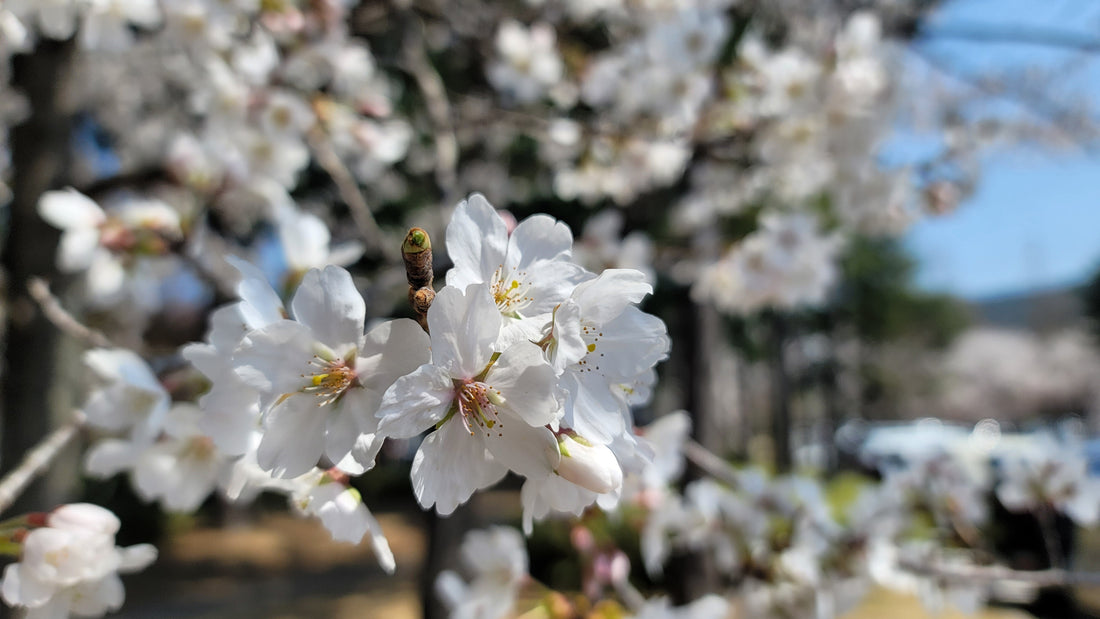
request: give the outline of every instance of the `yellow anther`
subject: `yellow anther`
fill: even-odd
[[[329,374],[326,373],[322,374],[317,374],[312,377],[312,383],[314,386],[318,386],[325,382],[325,381],[329,376]]]

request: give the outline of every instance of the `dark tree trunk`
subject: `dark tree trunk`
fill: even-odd
[[[54,383],[58,339],[56,331],[43,316],[27,293],[27,279],[37,276],[55,279],[55,254],[60,233],[37,216],[37,203],[43,192],[59,185],[64,177],[72,130],[73,116],[66,98],[75,47],[72,41],[58,42],[43,39],[33,53],[15,58],[13,84],[28,97],[31,112],[26,121],[11,130],[10,140],[13,163],[12,201],[1,260],[6,274],[7,323],[2,384],[3,426],[0,441],[0,468],[4,473],[18,464],[24,453],[46,435],[52,424],[49,398]],[[39,481],[31,486],[13,507],[13,513],[51,507],[58,497],[46,495],[43,482]]]
[[[464,535],[474,524],[474,511],[470,501],[458,507],[449,517],[439,517],[433,509],[425,513],[425,520],[429,535],[428,550],[420,582],[420,596],[424,619],[446,619],[451,613],[435,593],[435,580],[440,572],[447,569],[456,569],[459,551]]]
[[[776,312],[770,315],[770,351],[769,356],[771,379],[772,438],[776,473],[785,473],[791,470],[793,462],[791,440],[790,382],[786,367],[785,346],[788,336],[788,327],[785,317]]]
[[[675,354],[686,371],[680,380],[685,389],[685,408],[689,413],[692,423],[692,438],[710,451],[722,451],[721,438],[714,430],[714,413],[709,403],[713,400],[710,396],[712,374],[710,364],[716,339],[721,337],[721,323],[715,308],[686,300],[681,307],[680,322],[673,341],[682,344],[682,350]],[[670,596],[677,605],[686,604],[718,589],[718,573],[709,554],[702,552],[674,552],[666,565],[666,582]],[[680,484],[681,492],[689,483],[707,476],[703,470],[689,462]]]

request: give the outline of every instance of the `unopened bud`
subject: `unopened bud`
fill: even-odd
[[[558,436],[559,450],[561,457],[559,466],[556,472],[563,478],[581,487],[600,494],[608,493],[620,487],[622,483],[622,471],[618,462],[611,450],[605,446],[591,443],[581,437],[574,437],[565,434]]]
[[[114,535],[120,529],[120,521],[111,511],[93,504],[85,503],[78,503],[61,506],[51,512],[46,521],[49,527],[74,531],[85,531],[98,534]]]

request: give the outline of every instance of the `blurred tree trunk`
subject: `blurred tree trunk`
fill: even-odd
[[[830,349],[821,372],[821,381],[822,397],[824,401],[824,429],[822,438],[824,442],[825,456],[825,468],[828,474],[833,474],[838,470],[839,456],[836,440],[836,433],[843,421],[843,408],[838,381],[839,377],[838,364],[835,354],[835,347],[830,339]]]
[[[734,456],[741,461],[748,461],[750,454],[750,446],[754,431],[753,422],[753,417],[750,413],[750,400],[748,391],[750,382],[748,361],[743,354],[738,353],[737,360],[737,369],[736,376],[729,378],[737,381],[738,389],[738,400],[737,404],[739,413],[738,424],[738,433],[735,440]]]
[[[435,593],[435,581],[440,572],[447,569],[456,569],[459,551],[464,535],[474,524],[474,512],[471,501],[461,505],[448,517],[442,517],[436,514],[434,508],[424,513],[429,535],[427,557],[421,574],[420,587],[421,606],[424,619],[446,619],[451,613]]]
[[[52,424],[52,408],[48,399],[54,386],[58,333],[44,317],[27,293],[27,279],[36,276],[52,279],[56,276],[55,255],[60,233],[37,216],[36,205],[43,192],[57,186],[64,178],[72,132],[73,114],[66,96],[75,48],[74,41],[57,42],[43,39],[33,53],[14,58],[13,84],[28,97],[31,116],[11,131],[10,140],[13,164],[12,202],[1,260],[5,272],[7,318],[2,387],[3,420],[0,441],[0,470],[5,473],[18,464],[24,453],[46,435]],[[48,508],[60,497],[47,495],[44,484],[40,481],[31,486],[13,507],[13,512]]]
[[[790,382],[786,366],[785,347],[788,337],[788,326],[786,318],[777,312],[771,312],[769,318],[771,330],[769,356],[771,380],[771,394],[772,440],[776,473],[785,473],[791,470],[793,461],[791,445],[791,434],[792,430],[790,400]]]
[[[709,305],[691,303],[689,295],[684,294],[685,302],[681,307],[676,333],[672,340],[684,348],[679,352],[680,367],[687,368],[680,381],[685,391],[685,407],[692,421],[692,438],[712,452],[721,453],[723,447],[721,434],[714,431],[714,412],[710,395],[714,378],[710,369],[715,347],[722,336],[720,318],[716,310]],[[672,600],[679,605],[686,604],[718,589],[719,575],[708,552],[693,552],[679,551],[673,553],[666,564],[666,583]],[[680,484],[681,493],[690,482],[706,477],[705,472],[689,461]]]

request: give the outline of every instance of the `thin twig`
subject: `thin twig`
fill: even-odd
[[[342,199],[347,205],[359,231],[365,242],[367,251],[374,255],[382,255],[385,250],[383,233],[376,221],[364,196],[360,190],[356,180],[332,146],[324,129],[319,125],[307,132],[307,141],[318,163],[333,180]]]
[[[79,432],[83,426],[85,419],[83,412],[77,410],[72,419],[48,435],[36,446],[27,452],[19,466],[8,473],[0,482],[0,513],[5,512],[33,480],[47,469],[53,461]]]
[[[969,74],[918,45],[910,46],[910,52],[917,58],[933,69],[984,96],[997,97],[1016,103],[1040,122],[1044,123],[1068,142],[1086,150],[1092,150],[1086,142],[1093,132],[1079,122],[1074,122],[1072,111],[1039,93],[1027,93],[1005,88],[1000,88],[976,75]]]
[[[733,487],[741,486],[736,469],[720,457],[711,452],[694,440],[688,439],[683,446],[683,452],[686,458],[712,477]]]
[[[101,332],[84,325],[63,308],[60,302],[52,293],[47,282],[40,278],[31,278],[28,283],[28,291],[31,296],[39,305],[45,317],[61,331],[79,340],[96,347],[107,348],[115,346],[110,339]]]
[[[458,145],[452,119],[452,109],[448,99],[446,87],[440,75],[432,65],[426,52],[422,31],[423,25],[419,19],[414,17],[415,22],[410,28],[404,47],[404,66],[414,78],[424,98],[428,115],[433,125],[433,138],[436,155],[436,180],[448,201],[453,200],[457,177]]]
[[[1044,542],[1050,568],[1063,569],[1067,567],[1064,555],[1061,550],[1060,538],[1054,522],[1055,513],[1052,506],[1044,505],[1033,511],[1033,512],[1040,525],[1041,532]]]
[[[1034,570],[1015,570],[1002,566],[961,565],[930,561],[926,562],[909,559],[901,559],[898,566],[918,575],[950,580],[964,581],[970,583],[1009,582],[1025,583],[1041,586],[1057,586],[1100,585],[1100,572],[1085,572],[1060,569]]]

